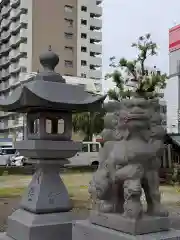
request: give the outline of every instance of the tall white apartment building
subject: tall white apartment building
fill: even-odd
[[[92,79],[97,91],[100,92],[102,89],[102,0],[2,0],[0,4],[0,98],[2,99],[9,95],[18,84],[25,79],[27,74],[41,70],[39,59],[40,54],[48,50],[50,44],[52,48],[60,57],[60,62],[56,69],[63,76],[80,78],[79,82],[83,84],[88,79]],[[23,116],[11,113],[0,113],[0,135],[5,137],[17,131],[20,131],[22,127]]]

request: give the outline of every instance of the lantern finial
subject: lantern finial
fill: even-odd
[[[51,45],[49,45],[48,52],[45,53],[40,55],[39,60],[40,58],[40,62],[43,67],[45,71],[54,71],[55,68],[59,62],[59,56],[55,53],[52,51]]]

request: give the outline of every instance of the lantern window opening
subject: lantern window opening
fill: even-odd
[[[64,132],[64,119],[60,118],[57,118],[53,119],[47,118],[45,123],[46,131],[47,134],[63,134]]]
[[[62,119],[58,119],[58,134],[63,134],[65,130],[65,126],[64,119],[60,118]]]
[[[29,129],[31,134],[38,134],[39,133],[40,125],[40,119],[38,118],[34,120],[31,120],[29,125],[30,129]]]

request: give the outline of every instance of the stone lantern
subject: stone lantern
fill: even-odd
[[[14,91],[8,98],[0,102],[1,109],[5,111],[23,113],[27,113],[27,120],[26,139],[15,143],[15,146],[23,156],[28,157],[29,161],[36,164],[36,171],[27,189],[22,198],[19,209],[14,212],[8,219],[8,224],[7,233],[0,237],[0,239],[30,240],[48,240],[71,239],[72,231],[72,212],[71,214],[72,205],[66,188],[59,176],[59,167],[67,163],[67,159],[73,157],[81,147],[80,143],[71,141],[72,125],[72,113],[88,111],[98,111],[103,103],[105,96],[98,95],[86,92],[82,86],[78,86],[67,84],[62,76],[54,71],[55,68],[59,61],[59,57],[50,50],[40,56],[40,62],[45,70],[39,73],[29,81],[18,87]]]

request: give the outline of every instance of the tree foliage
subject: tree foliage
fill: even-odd
[[[143,97],[148,98],[152,98],[160,95],[157,90],[164,89],[166,85],[167,78],[167,74],[161,74],[161,72],[156,70],[155,66],[152,72],[148,70],[145,64],[148,58],[152,56],[157,55],[157,44],[152,41],[150,33],[143,36],[139,37],[137,43],[133,43],[131,47],[136,48],[137,52],[137,56],[135,60],[130,61],[124,58],[122,58],[117,62],[115,57],[111,57],[109,66],[113,68],[112,72],[106,75],[105,79],[112,79],[115,85],[115,88],[108,91],[108,95],[111,100],[121,101],[121,99],[126,98],[131,98],[135,93]],[[129,85],[133,83],[134,87]]]
[[[92,141],[93,134],[98,134],[103,130],[104,126],[104,121],[103,119],[105,112],[103,109],[99,112],[91,113],[87,112],[79,114],[74,114],[73,117],[73,131],[76,132],[82,132],[85,136],[84,140],[87,141]]]

